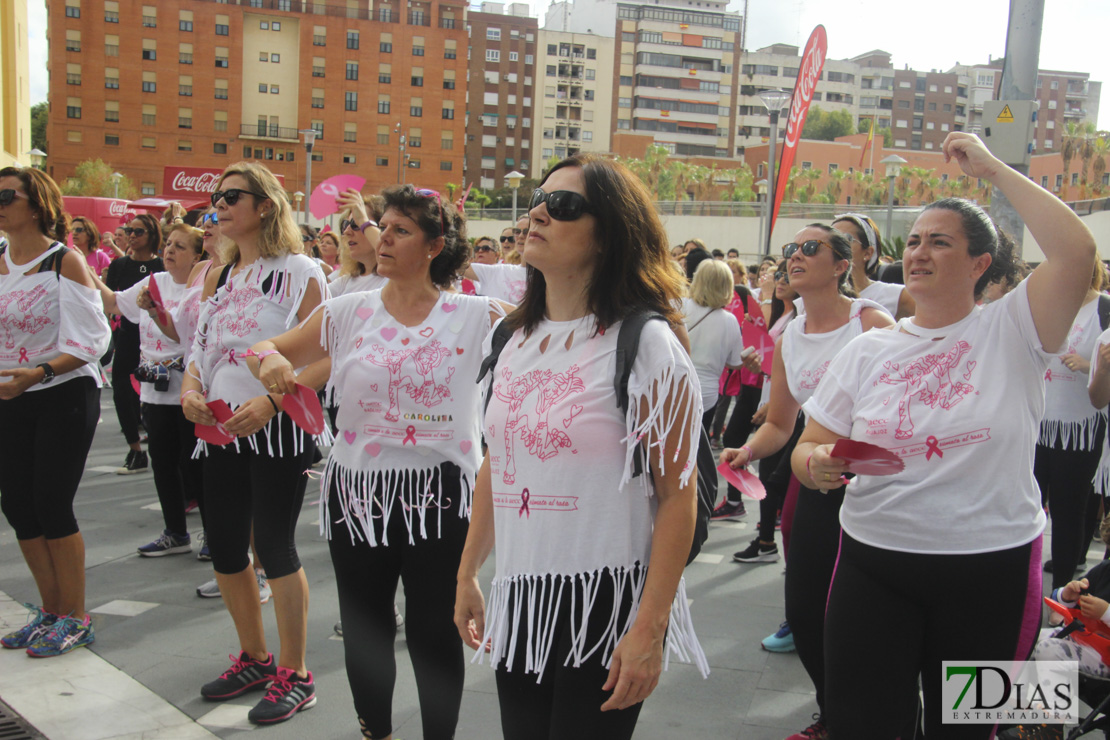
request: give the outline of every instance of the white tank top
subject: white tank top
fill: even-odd
[[[873,308],[886,312],[882,306],[872,301],[860,298],[852,301],[848,323],[832,331],[817,334],[805,333],[808,316],[804,312],[788,325],[783,333],[782,346],[782,355],[788,387],[791,394],[800,406],[812,396],[831,361],[848,342],[863,333],[861,315],[864,308]]]

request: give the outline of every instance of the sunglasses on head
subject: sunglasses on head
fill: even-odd
[[[202,216],[200,223],[201,228],[208,223],[219,225],[218,215],[214,211],[213,213]]]
[[[563,190],[555,191],[548,193],[537,187],[533,192],[529,205],[529,210],[534,209],[540,205],[546,203],[548,213],[552,219],[560,221],[573,221],[585,214],[592,212],[590,207],[584,196],[574,192]]]
[[[226,190],[213,192],[211,196],[211,203],[215,207],[221,199],[229,206],[234,206],[243,194],[249,194],[261,199],[267,199],[268,196],[244,189],[234,188]]]
[[[147,233],[146,229],[139,227],[134,228],[130,227],[126,227],[122,230],[128,235],[143,236]]]
[[[424,197],[432,198],[433,197],[437,199],[441,222],[441,235],[446,235],[447,228],[441,194],[437,191],[426,189],[416,189],[414,194]]]
[[[0,206],[7,206],[11,204],[15,198],[29,199],[28,195],[13,189],[0,190]]]
[[[815,255],[821,245],[827,245],[826,242],[818,240],[808,240],[801,244],[789,243],[783,247],[782,254],[785,259],[789,259],[800,249],[802,254],[807,257],[811,257]]]

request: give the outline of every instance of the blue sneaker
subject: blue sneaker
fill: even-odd
[[[206,533],[203,529],[197,537],[197,541],[201,546],[196,557],[200,561],[211,561],[212,559],[207,540]]]
[[[791,652],[795,651],[794,638],[788,622],[784,621],[775,633],[762,640],[761,644],[764,649],[771,652],[782,653]]]
[[[23,604],[34,614],[25,626],[0,638],[0,646],[10,649],[24,649],[33,644],[43,637],[47,635],[58,619],[58,616],[45,611],[39,607],[28,604]]]
[[[80,647],[92,644],[95,638],[90,616],[87,613],[83,620],[67,617],[59,618],[47,634],[36,642],[28,647],[26,651],[29,656],[37,658],[59,656]]]
[[[154,541],[136,549],[140,555],[146,557],[159,557],[169,555],[190,553],[192,550],[190,537],[187,533],[183,535],[176,535],[165,529],[162,534]]]

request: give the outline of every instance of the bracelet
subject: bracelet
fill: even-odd
[[[814,480],[813,476],[810,469],[810,462],[814,453],[811,452],[806,461],[806,468],[807,474],[811,480]]]
[[[740,447],[739,450],[748,450],[749,459],[746,464],[749,464],[755,460],[753,460],[754,456],[751,449],[749,445],[745,444]]]
[[[760,305],[772,305],[772,300],[768,299],[766,300],[762,300]]]
[[[359,227],[360,232],[365,233],[366,229],[372,226],[377,227],[378,225],[377,223],[370,219],[369,218],[366,222]]]
[[[195,393],[199,395],[200,391],[194,389],[190,389],[182,393],[179,398],[179,401],[183,403],[185,397],[189,395]]]
[[[266,394],[266,398],[270,403],[274,410],[275,415],[280,414],[280,410],[277,405],[273,398],[270,394]]]
[[[237,356],[244,359],[252,356],[253,357],[257,358],[260,364],[268,356],[282,353],[275,349],[269,350],[264,350],[261,352],[257,353],[252,349],[248,349],[245,353],[241,353]]]

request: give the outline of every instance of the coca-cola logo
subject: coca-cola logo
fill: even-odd
[[[109,207],[109,215],[114,216],[123,216],[126,212],[128,203],[125,201],[112,201]]]
[[[786,147],[791,148],[796,146],[803,128],[804,120],[821,74],[826,53],[824,33],[815,33],[812,36],[803,55],[803,61],[796,85],[786,129]]]
[[[180,171],[173,177],[172,184],[172,190],[176,192],[184,191],[202,193],[214,193],[217,185],[222,173],[218,172],[207,172],[196,175],[187,175],[184,171]]]

